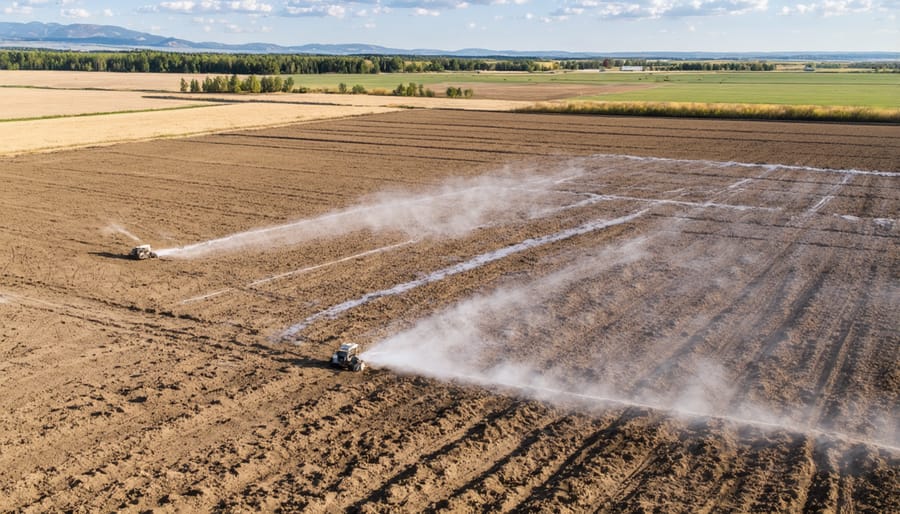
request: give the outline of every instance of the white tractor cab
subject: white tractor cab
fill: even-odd
[[[354,343],[346,343],[341,345],[339,349],[333,354],[330,363],[333,367],[360,372],[365,370],[366,365],[359,357],[359,345]]]
[[[128,255],[131,259],[138,260],[142,260],[152,258],[156,258],[159,256],[154,252],[152,251],[151,246],[147,244],[148,245],[140,245],[133,248]]]

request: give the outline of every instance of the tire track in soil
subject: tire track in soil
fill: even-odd
[[[349,510],[356,511],[376,505],[387,505],[391,509],[399,508],[412,511],[421,511],[431,503],[426,489],[443,477],[445,482],[439,483],[440,487],[453,487],[453,483],[461,483],[469,476],[488,466],[495,453],[508,451],[508,446],[517,444],[518,431],[527,430],[529,426],[516,419],[523,416],[522,411],[528,411],[530,407],[519,402],[513,402],[509,405],[489,412],[477,419],[470,419],[463,428],[457,429],[451,437],[428,445],[426,453],[419,451],[414,460],[409,461],[398,467],[399,471],[389,476],[382,475],[382,483],[363,498],[348,498]],[[552,421],[533,418],[542,427]],[[477,453],[482,456],[478,459],[465,459],[471,453]],[[502,434],[499,439],[503,442],[499,446],[491,434]],[[452,476],[445,472],[449,467],[457,470]]]
[[[474,402],[463,403],[455,400],[456,394],[423,397],[415,390],[411,390],[417,401],[423,408],[411,419],[397,409],[387,413],[397,413],[405,428],[386,434],[380,431],[384,421],[383,414],[367,419],[365,429],[360,431],[354,420],[339,439],[346,441],[346,451],[328,465],[328,469],[343,467],[342,471],[330,473],[330,478],[320,482],[313,475],[313,483],[301,476],[287,484],[284,477],[273,476],[265,482],[287,487],[289,502],[307,508],[334,505],[339,496],[344,506],[368,491],[375,495],[385,476],[397,476],[416,464],[423,454],[454,443],[464,436],[479,419],[496,411],[500,406],[496,399],[480,394]],[[424,383],[421,379],[401,379],[405,385],[419,386]],[[326,445],[333,445],[334,437],[324,430],[321,436]],[[392,447],[402,450],[382,452],[385,436]],[[380,398],[385,396],[384,390],[377,389],[371,395]],[[364,485],[374,483],[371,489],[361,489],[354,485],[360,482]],[[399,380],[388,377],[382,377],[395,383]],[[302,489],[297,483],[303,483]]]
[[[672,137],[695,140],[724,140],[744,143],[749,142],[759,142],[785,144],[795,146],[803,144],[822,145],[828,142],[818,138],[830,139],[832,137],[851,147],[872,147],[881,148],[885,146],[864,136],[857,136],[858,142],[847,142],[854,136],[827,136],[820,133],[813,134],[816,140],[811,141],[800,138],[795,139],[785,138],[783,134],[774,134],[780,137],[773,138],[771,132],[727,129],[712,130],[708,129],[677,127],[662,127],[653,125],[629,126],[625,127],[621,124],[590,123],[583,125],[591,130],[576,130],[569,123],[556,125],[544,122],[541,127],[530,127],[526,129],[518,126],[482,124],[455,123],[445,121],[439,125],[468,130],[473,129],[489,130],[495,133],[500,133],[504,130],[513,130],[517,132],[543,133],[555,135],[559,134],[580,135],[635,136]],[[416,123],[381,121],[385,124],[389,123],[402,124],[402,126],[417,125],[433,126],[433,123]],[[722,136],[723,133],[734,133],[740,136],[730,137]],[[887,136],[880,137],[889,141],[900,138]],[[759,137],[744,137],[747,135],[756,135]],[[670,134],[675,130],[679,135]],[[688,131],[687,135],[681,134]],[[711,134],[707,136],[699,134]]]
[[[533,430],[524,437],[518,447],[501,458],[491,462],[489,467],[449,493],[438,496],[431,494],[432,503],[424,510],[457,512],[478,509],[493,512],[511,512],[516,510],[521,502],[532,493],[533,489],[552,475],[567,457],[569,449],[580,444],[586,436],[584,422],[571,416],[565,416],[547,425]]]
[[[733,481],[727,494],[731,499],[731,509],[741,512],[781,512],[798,510],[804,495],[804,487],[814,469],[809,466],[809,454],[811,443],[804,435],[772,434],[756,441],[748,441],[746,450],[740,451],[737,460],[747,463],[746,471],[731,474]]]
[[[287,168],[260,164],[256,161],[252,162],[238,161],[237,165],[242,168],[257,169],[261,170],[324,177],[340,177],[373,180],[389,180],[393,182],[415,185],[430,184],[436,184],[435,180],[416,180],[411,178],[393,177],[388,179],[374,175],[363,175],[343,173],[339,170],[331,169],[324,171],[317,169],[301,169],[295,166]],[[204,159],[200,160],[189,160],[181,156],[168,156],[133,154],[119,152],[126,157],[138,157],[142,159],[150,159],[179,162],[187,162],[200,165],[217,167],[222,166],[234,167],[236,163],[233,159],[225,161]],[[329,148],[273,146],[269,148],[280,150],[301,150],[305,152],[320,152],[334,156],[334,150]],[[342,149],[341,154],[363,155],[370,156],[385,157],[396,159],[400,157],[396,153],[360,152],[346,151]],[[355,198],[354,194],[341,191],[327,191],[298,189],[296,190],[317,194],[327,194],[340,197]],[[440,152],[441,148],[432,148],[432,155],[402,155],[403,159],[409,158],[433,161],[435,152]],[[469,159],[459,159],[440,157],[445,160],[482,164],[492,161]],[[281,182],[275,182],[272,186],[287,187],[281,178]],[[221,142],[207,142],[212,145],[221,145]],[[190,141],[191,146],[196,146],[198,141]],[[199,143],[208,143],[204,141]]]
[[[900,346],[900,338],[887,327],[880,335],[878,319],[873,320],[870,312],[871,298],[887,296],[883,289],[893,283],[889,274],[891,265],[880,267],[871,263],[862,286],[857,289],[861,294],[856,298],[850,314],[842,319],[835,338],[836,342],[822,367],[818,378],[816,402],[810,413],[810,422],[832,425],[839,421],[845,424],[851,419],[862,419],[861,427],[865,436],[877,436],[878,428],[873,426],[871,418],[879,413],[888,417],[892,409],[891,402],[896,402],[896,394],[889,394],[889,384],[881,386],[878,381],[883,377],[897,376],[896,364]],[[895,340],[893,353],[878,352],[877,342]],[[874,397],[866,390],[872,388],[885,391],[880,395]],[[893,434],[888,433],[885,437],[897,437],[896,428]]]
[[[580,148],[596,148],[591,143],[581,144],[572,141],[571,138],[567,139],[563,139],[549,143],[546,138],[536,138],[533,143],[521,139],[521,134],[517,134],[520,140],[519,147],[529,147],[546,148],[550,143],[558,151],[563,149],[570,150]],[[497,133],[491,132],[477,139],[483,143],[486,141],[496,141],[496,145],[502,145],[506,139],[498,137]],[[799,156],[807,156],[820,157],[824,154],[821,149],[813,150],[806,152],[795,147],[793,150],[794,155]],[[584,132],[585,135],[618,137],[621,141],[621,137],[631,135],[609,132]],[[446,147],[446,139],[437,139],[434,141]],[[840,155],[845,158],[851,157],[845,148]],[[626,146],[619,146],[619,148],[642,148],[631,144]],[[381,139],[369,139],[375,144]],[[817,141],[812,143],[819,146],[821,141]],[[863,153],[859,157],[865,157],[869,154]],[[359,138],[351,138],[352,141],[359,141]],[[643,140],[642,135],[636,142]],[[634,137],[639,137],[635,133]],[[409,140],[419,140],[411,138]]]
[[[557,505],[567,505],[576,510],[589,510],[615,499],[620,491],[624,490],[629,479],[650,460],[654,458],[655,449],[659,447],[659,426],[655,418],[634,408],[626,408],[619,416],[587,437],[548,478],[532,489],[532,493],[513,510],[542,511]],[[640,421],[653,420],[645,433],[636,440],[629,437],[629,431]]]

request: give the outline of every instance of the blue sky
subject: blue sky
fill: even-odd
[[[311,43],[367,43],[407,49],[424,48],[451,50],[474,47],[502,50],[556,50],[601,52],[656,51],[900,51],[900,0],[169,0],[0,0],[0,21],[15,22],[31,21],[120,25],[135,30],[196,41],[232,43],[263,42],[291,45]]]

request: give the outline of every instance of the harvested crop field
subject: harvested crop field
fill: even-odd
[[[900,509],[900,317],[900,126],[679,120],[410,110],[282,127],[2,158],[0,201],[0,388],[0,510],[35,512],[68,510],[390,512],[452,511],[663,512],[896,511]],[[326,360],[342,342],[359,342],[372,369],[362,373],[332,370]],[[121,257],[138,241],[152,244],[163,258],[137,262]]]
[[[182,108],[194,105],[204,105],[199,102],[188,103],[182,100],[152,98],[143,93],[128,91],[63,90],[24,88],[3,88],[0,104],[3,122],[19,119],[66,116],[129,111]]]
[[[649,84],[576,84],[554,83],[496,83],[484,82],[472,83],[451,81],[428,86],[441,95],[449,87],[469,88],[473,90],[479,99],[484,98],[501,100],[522,101],[536,101],[559,100],[581,96],[623,93],[653,87]]]

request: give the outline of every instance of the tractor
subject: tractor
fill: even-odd
[[[159,256],[153,250],[152,252],[151,246],[147,244],[148,245],[140,245],[133,248],[128,255],[129,258],[136,260],[142,260],[152,258],[156,258]]]
[[[333,354],[329,364],[334,367],[357,372],[365,371],[366,365],[359,357],[359,345],[354,343],[346,343],[341,345],[339,349]]]

